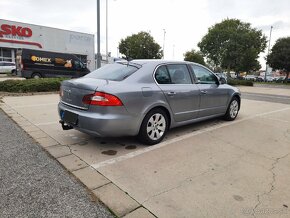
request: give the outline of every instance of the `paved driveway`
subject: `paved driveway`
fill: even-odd
[[[34,138],[96,194],[117,216],[140,217],[148,217],[152,216],[163,217],[263,217],[267,216],[276,217],[289,217],[290,195],[290,115],[290,105],[250,100],[243,100],[240,113],[236,121],[228,122],[218,119],[171,130],[165,140],[160,144],[149,147],[140,144],[133,138],[118,138],[100,139],[92,137],[74,130],[63,131],[58,123],[57,104],[59,97],[55,95],[41,95],[43,96],[4,97],[2,108]]]

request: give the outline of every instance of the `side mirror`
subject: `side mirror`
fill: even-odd
[[[225,78],[221,77],[219,80],[220,84],[223,85],[221,84],[226,84],[227,82]]]

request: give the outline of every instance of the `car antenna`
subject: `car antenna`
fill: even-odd
[[[129,66],[129,62],[133,60],[132,58],[128,57],[126,57],[127,62],[127,66]]]

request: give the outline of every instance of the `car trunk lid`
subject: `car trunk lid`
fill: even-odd
[[[79,79],[67,80],[62,82],[60,94],[61,96],[61,101],[65,104],[79,109],[86,110],[89,108],[89,105],[83,103],[83,97],[86,95],[92,94],[96,91],[98,87],[101,87],[108,84],[110,82],[106,80],[87,78],[77,78]]]

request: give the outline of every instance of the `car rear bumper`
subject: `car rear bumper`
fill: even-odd
[[[58,105],[58,112],[60,117],[63,122],[71,126],[75,129],[82,132],[100,137],[109,137],[130,136],[134,136],[138,134],[140,125],[140,120],[136,117],[129,114],[104,114],[77,109],[67,106],[60,102]],[[61,111],[68,111],[74,113],[78,115],[78,119],[75,124],[69,123],[62,119]]]

